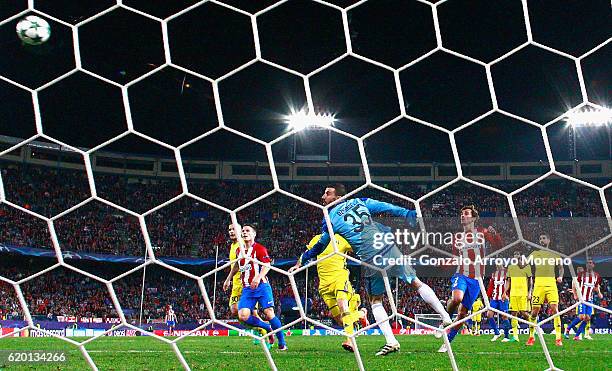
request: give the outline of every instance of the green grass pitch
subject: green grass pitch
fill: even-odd
[[[530,348],[524,345],[525,335],[519,343],[491,343],[489,336],[459,336],[452,345],[459,368],[470,370],[545,370],[548,365],[540,343]],[[100,370],[178,370],[182,368],[171,347],[153,338],[146,337],[114,338],[99,338],[85,346]],[[261,347],[252,344],[251,339],[244,337],[189,337],[178,343],[179,347],[191,369],[242,370],[246,369],[265,370],[269,368]],[[401,352],[384,357],[375,357],[374,352],[385,342],[382,336],[363,336],[358,338],[358,344],[366,370],[451,370],[449,356],[436,352],[442,341],[431,336],[398,336],[402,347]],[[335,336],[311,337],[288,337],[289,350],[281,353],[273,347],[271,351],[279,370],[299,370],[308,369],[331,370],[356,370],[357,366],[354,355],[339,348],[342,338]],[[564,339],[564,346],[560,348],[554,345],[554,335],[545,335],[548,347],[556,367],[566,370],[608,370],[612,362],[612,335],[594,335],[594,340],[578,342]],[[63,341],[51,338],[6,338],[0,340],[0,350],[65,350],[69,358],[66,363],[21,365],[0,363],[0,370],[83,370],[89,368],[78,349]]]

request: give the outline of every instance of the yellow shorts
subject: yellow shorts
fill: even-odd
[[[532,306],[541,306],[544,302],[548,302],[548,304],[559,304],[559,296],[557,287],[556,286],[535,286],[533,291],[532,298]]]
[[[234,285],[233,284],[232,289],[229,304],[230,307],[234,305],[237,305],[240,299],[243,287]]]
[[[341,314],[337,302],[338,293],[339,291],[344,293],[349,301],[349,307],[351,311],[357,310],[360,304],[360,296],[356,294],[348,278],[348,274],[346,275],[339,275],[336,280],[326,285],[319,288],[319,293],[331,312],[333,318]]]
[[[477,315],[473,317],[472,316],[472,321],[475,322],[481,322],[482,320],[482,314],[479,314]]]
[[[525,296],[510,296],[510,311],[513,312],[530,311],[530,309],[531,311],[529,299],[528,301],[526,294]]]

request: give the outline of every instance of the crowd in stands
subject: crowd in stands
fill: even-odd
[[[178,178],[167,178],[162,181],[152,178],[132,180],[124,176],[118,175],[100,174],[96,172],[94,176],[97,194],[101,197],[139,214],[141,214],[166,201],[176,196],[182,192],[180,182]]]
[[[0,160],[0,166],[4,188],[8,200],[27,209],[48,217],[53,216],[87,199],[91,195],[88,182],[84,172],[67,169],[60,167],[47,167],[24,164],[18,166],[14,163]]]
[[[33,217],[28,214],[8,206],[4,204],[0,204],[0,236],[0,243],[11,244],[19,246],[32,246],[45,248],[50,248],[51,244],[50,236],[48,226],[44,220]]]
[[[56,220],[55,225],[56,233],[62,249],[70,251],[117,255],[144,256],[145,247],[140,224],[137,218],[97,201],[93,201],[82,206],[65,216]]]
[[[524,234],[530,241],[537,241],[537,234],[544,229],[552,230],[553,240],[560,241],[559,250],[570,253],[585,247],[609,232],[598,193],[591,189],[565,180],[553,180],[539,183],[516,195],[514,200]],[[174,256],[215,258],[218,248],[222,253],[227,248],[226,229],[230,221],[229,214],[190,197],[184,197],[148,215],[146,219],[152,243],[158,256]],[[62,248],[70,251],[120,255],[143,256],[144,244],[141,228],[137,218],[94,200],[55,220],[55,228]],[[25,208],[47,215],[54,215],[86,199],[89,195],[88,184],[83,171],[31,165],[2,162],[2,177],[7,199]],[[259,240],[270,249],[277,258],[295,257],[312,236],[320,232],[322,212],[316,208],[279,193],[275,193],[237,212],[239,222],[257,223]],[[495,226],[509,244],[517,235],[506,196],[459,182],[423,200],[420,207],[427,227],[433,230],[454,230],[458,228],[457,215],[463,205],[476,204],[482,218],[481,223]],[[137,212],[143,212],[177,195],[180,191],[179,183],[174,179],[142,179],[116,175],[95,174],[96,187],[100,196]],[[189,188],[192,193],[232,209],[258,197],[271,189],[269,182],[208,181],[204,182],[189,181]],[[8,227],[0,231],[1,242],[19,246],[50,247],[50,242],[45,237],[45,225],[29,215],[2,205],[0,217]],[[283,189],[317,202],[322,192],[321,183],[290,183],[281,185]],[[369,196],[413,208],[411,203],[382,192],[367,189],[355,195],[359,197]],[[399,183],[387,186],[399,192],[411,193],[417,187],[422,190],[430,186]],[[561,235],[555,239],[555,234],[571,233],[572,237]],[[349,190],[359,185],[350,183]]]
[[[583,186],[568,186],[568,181],[558,182],[541,182],[519,193],[518,197],[514,198],[515,206],[519,215],[529,217],[555,217],[560,216],[583,217],[604,217],[604,211],[601,205],[601,200],[599,194],[593,189]]]
[[[0,281],[0,320],[7,319],[19,319],[23,318],[22,311],[15,293],[13,286],[1,280]]]

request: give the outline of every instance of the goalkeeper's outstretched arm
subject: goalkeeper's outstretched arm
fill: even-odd
[[[311,249],[309,249],[302,253],[298,259],[296,264],[288,270],[290,273],[300,268],[304,264],[305,264],[313,258],[317,256],[324,251],[325,247],[329,244],[330,240],[331,240],[329,234],[326,229],[326,225],[324,223],[323,231],[320,238]]]
[[[403,217],[407,219],[411,226],[416,225],[416,221],[417,215],[416,210],[412,210],[408,209],[385,202],[380,201],[368,198],[364,198],[363,201],[368,209],[372,213],[388,213],[394,216]]]

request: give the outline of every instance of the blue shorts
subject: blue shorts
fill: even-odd
[[[260,283],[256,289],[252,289],[249,287],[244,287],[238,304],[238,309],[248,308],[252,311],[254,310],[257,303],[259,303],[259,309],[264,309],[274,307],[274,301],[273,296],[272,289],[269,283]]]
[[[455,273],[451,278],[451,291],[459,290],[464,293],[463,299],[461,303],[467,310],[471,310],[473,304],[479,296],[480,292],[480,286],[477,280],[458,273]]]
[[[366,294],[376,296],[382,295],[386,292],[383,275],[378,271],[371,276],[366,277]],[[401,265],[397,265],[387,271],[389,280],[390,280],[390,285],[394,285],[396,277],[409,284],[417,277],[414,272],[408,269],[404,270]]]
[[[578,307],[578,314],[589,315],[589,316],[592,315],[593,311],[593,307],[580,303]]]
[[[166,323],[168,327],[174,327],[175,325],[175,321],[167,321]]]
[[[509,309],[509,300],[491,300],[490,303],[491,308],[496,309],[505,313],[507,313]]]

